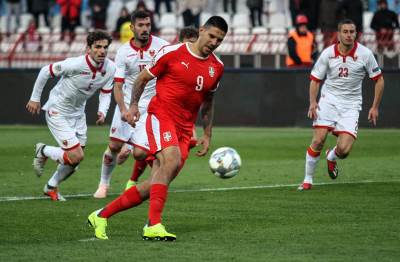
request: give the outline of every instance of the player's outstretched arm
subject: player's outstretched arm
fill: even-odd
[[[375,85],[375,91],[374,100],[372,105],[369,111],[368,116],[368,120],[375,126],[378,119],[379,113],[379,106],[383,95],[384,87],[384,80],[382,75],[376,82]]]
[[[319,92],[320,83],[314,80],[311,80],[310,84],[309,95],[309,99],[310,103],[308,113],[308,117],[311,119],[316,119],[317,117],[318,102],[317,101],[318,92]]]
[[[198,144],[202,145],[202,148],[195,154],[198,156],[205,156],[207,153],[209,149],[212,133],[212,126],[214,111],[214,93],[209,93],[202,105],[201,111],[201,115],[203,127],[203,136],[199,139]]]
[[[136,79],[133,85],[132,91],[131,100],[129,111],[126,117],[127,118],[127,122],[134,127],[135,127],[135,122],[139,121],[140,115],[138,107],[138,104],[141,96],[147,83],[155,77],[146,69],[141,71],[141,72]]]

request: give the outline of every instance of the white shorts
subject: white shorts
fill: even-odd
[[[57,142],[62,149],[66,150],[70,150],[75,148],[79,146],[85,146],[87,141],[87,132],[86,117],[84,113],[80,116],[74,117],[63,116],[50,110],[46,112],[46,121],[50,131]]]
[[[347,133],[357,139],[358,122],[360,110],[356,108],[352,108],[348,106],[338,105],[333,104],[328,102],[324,99],[320,99],[319,104],[319,108],[317,111],[317,119],[313,121],[313,128],[327,128],[330,132],[331,130],[334,135],[338,135],[342,133]]]
[[[146,129],[147,107],[139,107],[140,114],[140,118],[138,122],[136,122],[136,127],[134,128],[126,122],[121,120],[121,114],[118,106],[116,106],[110,130],[109,138],[113,140],[131,144],[137,147],[148,151],[149,149],[148,139]]]

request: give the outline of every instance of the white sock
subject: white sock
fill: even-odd
[[[106,185],[109,186],[110,184],[111,176],[112,172],[116,165],[116,158],[118,153],[116,152],[112,152],[107,146],[107,148],[103,155],[103,159],[102,163],[101,174],[100,184]]]
[[[332,161],[336,161],[338,157],[336,154],[336,146],[331,150],[330,150],[327,156],[327,160]]]
[[[59,162],[63,163],[63,156],[65,151],[62,148],[58,147],[57,147],[46,145],[43,150],[43,154],[47,157],[48,157],[55,161],[59,161]]]
[[[311,156],[307,150],[306,155],[305,170],[305,174],[304,183],[308,183],[311,184],[313,183],[313,177],[315,170],[316,167],[320,158],[320,155],[316,156]]]
[[[48,185],[54,187],[58,187],[58,186],[61,182],[65,180],[75,171],[75,167],[69,165],[59,164],[56,171],[55,172],[48,182]]]

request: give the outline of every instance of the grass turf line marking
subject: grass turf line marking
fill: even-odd
[[[200,192],[209,192],[230,191],[237,190],[260,189],[276,188],[293,187],[298,187],[299,183],[295,184],[280,184],[270,185],[250,186],[238,187],[216,188],[190,189],[182,189],[172,190],[168,192],[175,193]],[[329,182],[315,183],[312,185],[316,186],[333,185],[359,184],[380,183],[399,183],[400,180],[380,181],[366,180],[364,181],[360,181],[338,182]],[[40,200],[49,199],[49,197],[41,196],[20,196],[22,197],[15,196],[10,197],[0,197],[0,202],[22,201],[27,200]],[[67,198],[72,198],[89,197],[93,195],[92,193],[81,193],[83,194],[63,195]],[[116,196],[122,193],[109,193],[108,196]]]
[[[88,242],[92,241],[96,241],[100,240],[94,237],[90,238],[77,240],[80,242]]]

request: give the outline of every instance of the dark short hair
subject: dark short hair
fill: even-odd
[[[347,19],[344,19],[340,21],[339,20],[338,27],[339,28],[337,28],[339,32],[341,29],[342,25],[347,24],[352,24],[356,26],[355,22],[353,20],[349,19],[345,18]]]
[[[223,18],[220,16],[211,16],[205,23],[203,26],[206,28],[212,27],[216,27],[226,33],[227,33],[228,29],[228,25],[224,18]]]
[[[179,42],[183,42],[183,39],[188,38],[196,38],[196,40],[199,36],[199,33],[197,28],[190,26],[189,26],[181,29],[179,35]]]
[[[149,12],[147,11],[141,10],[138,10],[134,11],[131,15],[131,22],[133,25],[138,18],[140,19],[143,19],[151,16]]]
[[[87,37],[87,46],[91,47],[94,43],[95,42],[101,40],[106,40],[108,41],[108,45],[110,45],[112,41],[112,39],[109,33],[103,30],[96,30],[94,31],[89,33]]]

